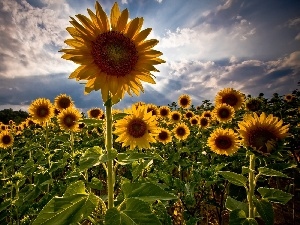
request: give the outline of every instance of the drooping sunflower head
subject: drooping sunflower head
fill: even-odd
[[[194,115],[195,114],[191,111],[187,111],[185,114],[185,117],[188,119],[192,118]]]
[[[59,125],[62,130],[75,132],[79,131],[79,120],[83,119],[82,118],[82,116],[79,110],[73,107],[69,107],[61,111],[61,113],[57,116]]]
[[[158,116],[159,115],[158,108],[156,105],[152,104],[147,104],[147,112],[151,112],[153,116]]]
[[[167,106],[161,106],[159,109],[159,116],[163,118],[165,118],[169,117],[170,113],[171,112],[169,107]]]
[[[4,148],[4,149],[8,148],[12,146],[14,141],[14,138],[10,131],[6,130],[1,132],[0,133],[0,148]]]
[[[180,96],[179,95],[178,101],[178,105],[183,108],[189,108],[191,106],[191,102],[192,102],[191,98],[188,94],[184,94]]]
[[[246,116],[243,121],[239,122],[238,127],[239,125],[239,132],[242,138],[242,143],[246,146],[252,147],[255,150],[264,154],[269,154],[274,148],[278,140],[285,138],[288,134],[289,125],[283,125],[283,121],[276,117],[271,114],[267,116],[264,112],[260,116],[255,113]]]
[[[29,107],[28,111],[31,116],[31,118],[34,122],[39,124],[42,125],[46,122],[49,122],[50,120],[54,115],[54,107],[50,101],[49,99],[43,98],[39,98],[35,100],[34,100]]]
[[[97,0],[95,6],[96,14],[88,9],[89,18],[80,14],[76,16],[78,21],[72,17],[70,22],[73,26],[66,29],[73,38],[65,40],[65,43],[71,47],[70,49],[62,49],[61,52],[66,53],[61,57],[81,65],[69,76],[78,80],[86,80],[85,93],[89,93],[94,90],[101,90],[103,102],[107,101],[109,93],[115,101],[123,98],[126,91],[130,95],[134,94],[139,95],[140,91],[143,91],[142,81],[155,84],[152,72],[159,71],[153,66],[165,62],[159,58],[163,53],[152,49],[159,41],[155,39],[145,40],[151,31],[151,28],[141,30],[143,23],[143,18],[135,18],[129,21],[129,13],[127,9],[120,11],[118,4],[114,3],[109,18],[106,14]]]
[[[210,119],[212,118],[212,114],[211,111],[204,111],[202,114],[203,117],[208,117],[206,118]]]
[[[295,98],[296,97],[292,94],[288,94],[284,96],[284,100],[287,102],[292,102]]]
[[[122,146],[129,146],[132,151],[135,147],[142,148],[150,148],[150,143],[156,142],[155,138],[159,132],[159,128],[157,127],[156,116],[153,116],[151,112],[147,112],[147,106],[141,106],[137,108],[134,106],[132,106],[131,110],[127,110],[126,113],[129,114],[122,119],[116,121],[115,125],[115,129],[114,133],[119,137],[115,140],[118,142],[122,142]]]
[[[258,98],[250,98],[246,101],[245,105],[247,110],[254,112],[255,112],[261,109],[262,103],[262,101]]]
[[[93,108],[89,110],[88,109],[87,115],[88,113],[88,118],[98,119],[102,118],[101,117],[104,113],[102,109],[100,108]]]
[[[156,140],[164,144],[164,145],[172,141],[172,136],[170,131],[166,129],[162,128],[161,128],[157,136],[156,135]]]
[[[189,119],[191,125],[194,126],[198,125],[199,123],[199,116],[196,115],[196,116],[191,117],[190,120]]]
[[[215,98],[215,105],[225,104],[229,105],[235,109],[233,110],[238,110],[243,105],[244,101],[244,95],[239,91],[235,90],[232,88],[224,88],[224,89],[218,92]]]
[[[54,107],[55,105],[56,109],[61,110],[65,109],[69,107],[73,107],[74,106],[74,102],[73,102],[71,97],[65,94],[61,94],[57,96],[56,97],[54,100]]]
[[[234,116],[235,112],[234,113],[234,108],[229,105],[225,104],[220,104],[222,105],[217,105],[214,109],[212,113],[214,118],[221,122],[227,122],[231,120]]]
[[[178,123],[181,119],[182,116],[181,116],[180,112],[176,111],[172,111],[170,115],[170,118],[173,123]]]
[[[209,121],[208,117],[201,116],[199,119],[199,123],[201,128],[204,128],[209,126],[210,122],[210,119]]]
[[[188,135],[189,137],[190,131],[187,125],[183,123],[178,123],[180,124],[177,124],[173,130],[173,133],[175,137],[179,140],[183,140],[187,139]]]
[[[240,143],[238,139],[238,135],[233,131],[235,130],[230,129],[216,128],[211,134],[207,141],[208,146],[209,146],[212,151],[218,154],[231,155],[237,151],[239,147]]]

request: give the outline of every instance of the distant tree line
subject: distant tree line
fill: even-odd
[[[11,109],[5,109],[0,111],[0,122],[5,123],[3,124],[8,124],[9,122],[9,120],[13,120],[16,124],[18,124],[25,120],[25,119],[29,117],[29,114],[25,111],[20,110],[18,111],[14,111],[10,108]]]

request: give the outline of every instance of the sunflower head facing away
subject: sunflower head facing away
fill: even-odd
[[[31,118],[34,122],[39,124],[42,125],[46,122],[49,122],[50,120],[54,115],[54,107],[50,101],[51,100],[43,98],[39,98],[35,100],[34,100],[29,107],[28,111],[31,116]]]
[[[242,138],[242,143],[246,146],[252,147],[255,150],[264,154],[269,154],[274,148],[278,140],[285,138],[288,134],[289,125],[283,125],[283,121],[276,117],[271,114],[267,116],[264,112],[259,116],[255,113],[246,116],[243,121],[239,122],[238,127],[239,125],[239,132]]]
[[[164,145],[172,141],[172,136],[170,131],[166,129],[162,128],[161,128],[157,136],[156,135],[156,140],[164,144]]]
[[[73,102],[71,97],[65,94],[61,94],[57,96],[54,100],[54,105],[56,108],[56,109],[60,110],[60,111],[69,107],[73,107],[74,106],[74,102]]]
[[[89,110],[88,109],[87,115],[88,113],[88,118],[98,119],[102,118],[101,117],[104,113],[102,109],[98,108],[93,108]]]
[[[1,132],[0,133],[0,148],[4,148],[4,149],[8,148],[12,146],[14,141],[14,138],[10,131],[6,130]]]
[[[142,81],[154,84],[155,83],[152,72],[159,72],[154,66],[166,62],[159,58],[163,53],[152,49],[159,41],[155,39],[145,40],[151,31],[151,28],[141,30],[143,23],[143,18],[135,18],[129,21],[129,13],[127,9],[120,11],[118,4],[114,3],[109,18],[106,14],[97,0],[95,5],[96,13],[89,9],[88,10],[89,17],[80,14],[76,15],[77,19],[71,17],[71,21],[72,27],[67,27],[67,30],[73,38],[65,40],[65,43],[72,48],[60,50],[65,54],[61,58],[72,61],[80,65],[74,72],[72,72],[69,78],[79,80],[86,80],[85,93],[89,93],[94,90],[101,90],[103,102],[107,101],[110,94],[114,102],[123,98],[126,91],[130,95],[134,94],[139,95],[140,91],[143,91]]]
[[[183,108],[189,108],[191,106],[191,102],[192,102],[191,98],[188,94],[184,94],[180,96],[179,95],[178,101],[178,105]]]
[[[234,116],[235,113],[233,107],[229,106],[231,105],[224,104],[220,104],[222,105],[217,105],[214,109],[212,113],[214,118],[221,122],[227,122],[231,120]]]
[[[252,98],[248,99],[245,103],[246,109],[249,111],[255,112],[261,109],[262,103],[262,101],[258,98]]]
[[[69,107],[69,108],[62,110],[60,114],[57,116],[59,125],[61,129],[67,131],[71,131],[76,132],[80,130],[79,127],[79,120],[83,119],[81,114],[77,109],[73,107]]]
[[[229,105],[235,109],[233,110],[238,110],[243,105],[244,101],[244,95],[239,91],[235,90],[232,88],[226,88],[218,92],[215,98],[215,105],[225,104]]]
[[[114,134],[115,134],[119,137],[115,140],[118,142],[123,142],[122,146],[129,146],[132,151],[135,147],[142,148],[146,148],[146,149],[150,148],[150,143],[156,142],[155,138],[159,132],[159,128],[157,127],[156,116],[153,116],[151,112],[147,112],[147,106],[141,106],[137,107],[133,105],[131,109],[125,111],[128,115],[121,119],[116,121]]]
[[[174,136],[179,140],[183,140],[187,139],[188,135],[189,137],[190,131],[187,125],[183,123],[178,123],[180,124],[177,124],[173,130]]]
[[[238,136],[232,129],[227,129],[217,128],[211,134],[207,141],[208,145],[211,149],[214,152],[218,154],[231,155],[237,151],[239,147],[239,143]]]

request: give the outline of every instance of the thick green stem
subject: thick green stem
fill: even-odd
[[[112,152],[112,107],[111,103],[107,104],[106,105],[106,148],[107,154],[109,159],[107,163],[107,178],[108,198],[108,209],[110,209],[114,207],[114,180],[113,164],[113,160],[111,156]],[[110,102],[110,100],[107,101]]]
[[[70,145],[71,153],[72,161],[71,168],[73,172],[74,169],[75,161],[74,146],[74,135],[72,131],[70,131]]]
[[[253,203],[253,199],[255,186],[256,185],[255,182],[254,172],[255,170],[255,155],[251,154],[250,156],[249,175],[249,185],[248,196],[249,214],[249,218],[255,218],[254,212],[254,208],[255,208]]]

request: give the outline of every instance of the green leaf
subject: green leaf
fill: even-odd
[[[248,204],[243,202],[238,201],[233,198],[232,199],[229,195],[226,200],[226,201],[225,205],[228,210],[233,211],[237,209],[243,210],[246,214],[247,216],[248,214]]]
[[[91,182],[88,183],[88,187],[98,190],[102,190],[103,188],[103,186],[102,181],[95,177],[93,177],[91,181]]]
[[[242,166],[242,174],[248,174],[250,171],[249,167]]]
[[[256,200],[258,199],[254,198],[254,204],[257,210],[257,211],[265,223],[265,225],[273,225],[274,223],[274,213],[272,205],[268,200],[264,199]]]
[[[243,210],[239,209],[235,209],[237,210],[234,210],[230,213],[229,222],[230,225],[258,225],[257,221],[256,220],[252,218],[248,218],[247,219],[246,214]]]
[[[270,169],[265,167],[261,167],[259,168],[258,169],[259,173],[266,176],[272,176],[283,177],[288,178],[288,176],[281,172],[277,171],[273,169]]]
[[[284,192],[278,189],[270,188],[265,188],[261,187],[256,190],[261,194],[261,195],[263,198],[273,202],[284,204],[285,204],[291,199],[293,195],[289,193]]]
[[[233,184],[237,185],[238,186],[246,186],[247,178],[243,176],[243,175],[228,171],[219,171],[218,173],[220,174],[226,179]]]
[[[67,189],[63,197],[55,197],[50,200],[41,211],[32,225],[54,225],[52,224],[68,225],[73,223],[77,223],[90,215],[95,209],[99,202],[99,198],[92,193],[88,194],[84,192],[84,184],[82,181],[78,181],[78,182],[71,184]]]
[[[135,152],[131,153],[120,153],[117,155],[118,161],[119,164],[124,165],[129,164],[133,162],[138,160],[139,159],[156,159],[162,161],[163,161],[163,159],[160,155],[156,154],[148,153],[138,153]]]
[[[79,122],[83,122],[87,125],[94,126],[102,126],[103,122],[103,120],[98,119],[94,119],[90,118],[92,119],[85,119],[79,120]]]
[[[107,210],[105,217],[105,224],[108,225],[141,225],[145,224],[150,225],[159,225],[161,224],[158,218],[151,212],[149,204],[143,201],[136,199],[126,199],[126,207],[123,211],[118,211],[118,209],[114,208]]]
[[[123,113],[119,113],[114,115],[113,116],[113,121],[119,120],[124,118],[126,116],[130,114]]]
[[[126,198],[134,198],[146,201],[165,200],[177,199],[177,196],[170,194],[164,190],[159,187],[158,185],[151,183],[126,183],[122,185],[122,189],[124,193]]]

